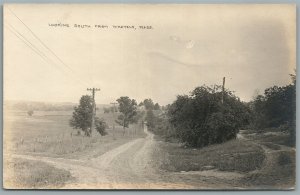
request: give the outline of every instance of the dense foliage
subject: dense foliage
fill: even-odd
[[[263,95],[258,95],[250,104],[253,113],[252,122],[252,127],[256,129],[274,128],[278,128],[282,130],[290,133],[291,144],[294,145],[295,140],[296,120],[296,79],[295,75],[291,75],[293,83],[282,87],[276,86],[271,87],[266,89]]]
[[[249,118],[250,112],[246,105],[242,102],[231,92],[226,89],[223,93],[220,86],[215,86],[211,87],[205,86],[198,87],[189,95],[178,96],[175,102],[169,106],[168,112],[169,122],[175,130],[177,135],[181,141],[190,146],[197,147],[202,147],[213,144],[225,142],[225,141],[236,138],[239,128],[247,124]]]

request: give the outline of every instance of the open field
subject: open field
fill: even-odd
[[[85,150],[94,147],[102,147],[104,153],[107,149],[115,147],[128,141],[136,138],[145,136],[142,130],[140,124],[131,125],[130,128],[126,128],[125,136],[123,136],[123,128],[117,125],[114,132],[112,126],[113,119],[111,114],[104,114],[100,113],[96,116],[103,117],[110,127],[107,129],[108,135],[104,136],[98,135],[92,138],[79,135],[77,135],[77,130],[72,129],[69,125],[69,121],[73,112],[63,111],[36,111],[33,116],[27,116],[27,112],[12,112],[6,115],[5,116],[5,127],[10,131],[6,130],[5,147],[14,153],[33,153],[50,156],[64,155],[64,157],[69,156],[74,156],[74,153],[80,152],[84,153]]]

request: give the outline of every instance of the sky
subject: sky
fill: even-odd
[[[215,5],[112,5],[107,4],[97,5],[56,4],[48,5],[19,5],[5,5],[4,10],[4,100],[23,100],[53,102],[78,102],[81,96],[91,92],[85,89],[94,87],[102,89],[96,93],[96,103],[101,104],[109,104],[121,96],[128,96],[139,102],[146,98],[150,98],[162,105],[168,104],[175,100],[177,95],[189,94],[195,87],[204,85],[222,84],[222,78],[226,77],[225,87],[233,91],[243,101],[250,101],[256,93],[263,93],[265,88],[275,85],[286,85],[291,82],[289,74],[293,73],[296,66],[296,7],[292,5],[249,5],[245,4]],[[113,26],[134,26],[134,28],[113,28]],[[91,26],[82,28],[74,27],[75,24]],[[108,28],[95,28],[95,25],[108,26]],[[64,24],[68,27],[54,26],[56,24]],[[139,28],[146,25],[151,29]]]

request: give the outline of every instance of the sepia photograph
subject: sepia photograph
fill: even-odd
[[[296,4],[4,4],[3,9],[3,189],[35,189],[156,190],[295,190],[296,176]]]

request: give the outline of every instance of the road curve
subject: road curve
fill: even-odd
[[[70,159],[23,155],[15,154],[11,156],[31,160],[35,160],[47,163],[55,167],[69,171],[74,178],[65,184],[62,188],[65,189],[171,189],[194,188],[193,186],[185,184],[176,178],[176,183],[171,178],[165,175],[166,173],[157,169],[152,158],[153,158],[153,152],[156,148],[157,143],[153,138],[153,134],[148,131],[145,124],[144,130],[148,137],[133,140],[92,159]]]

